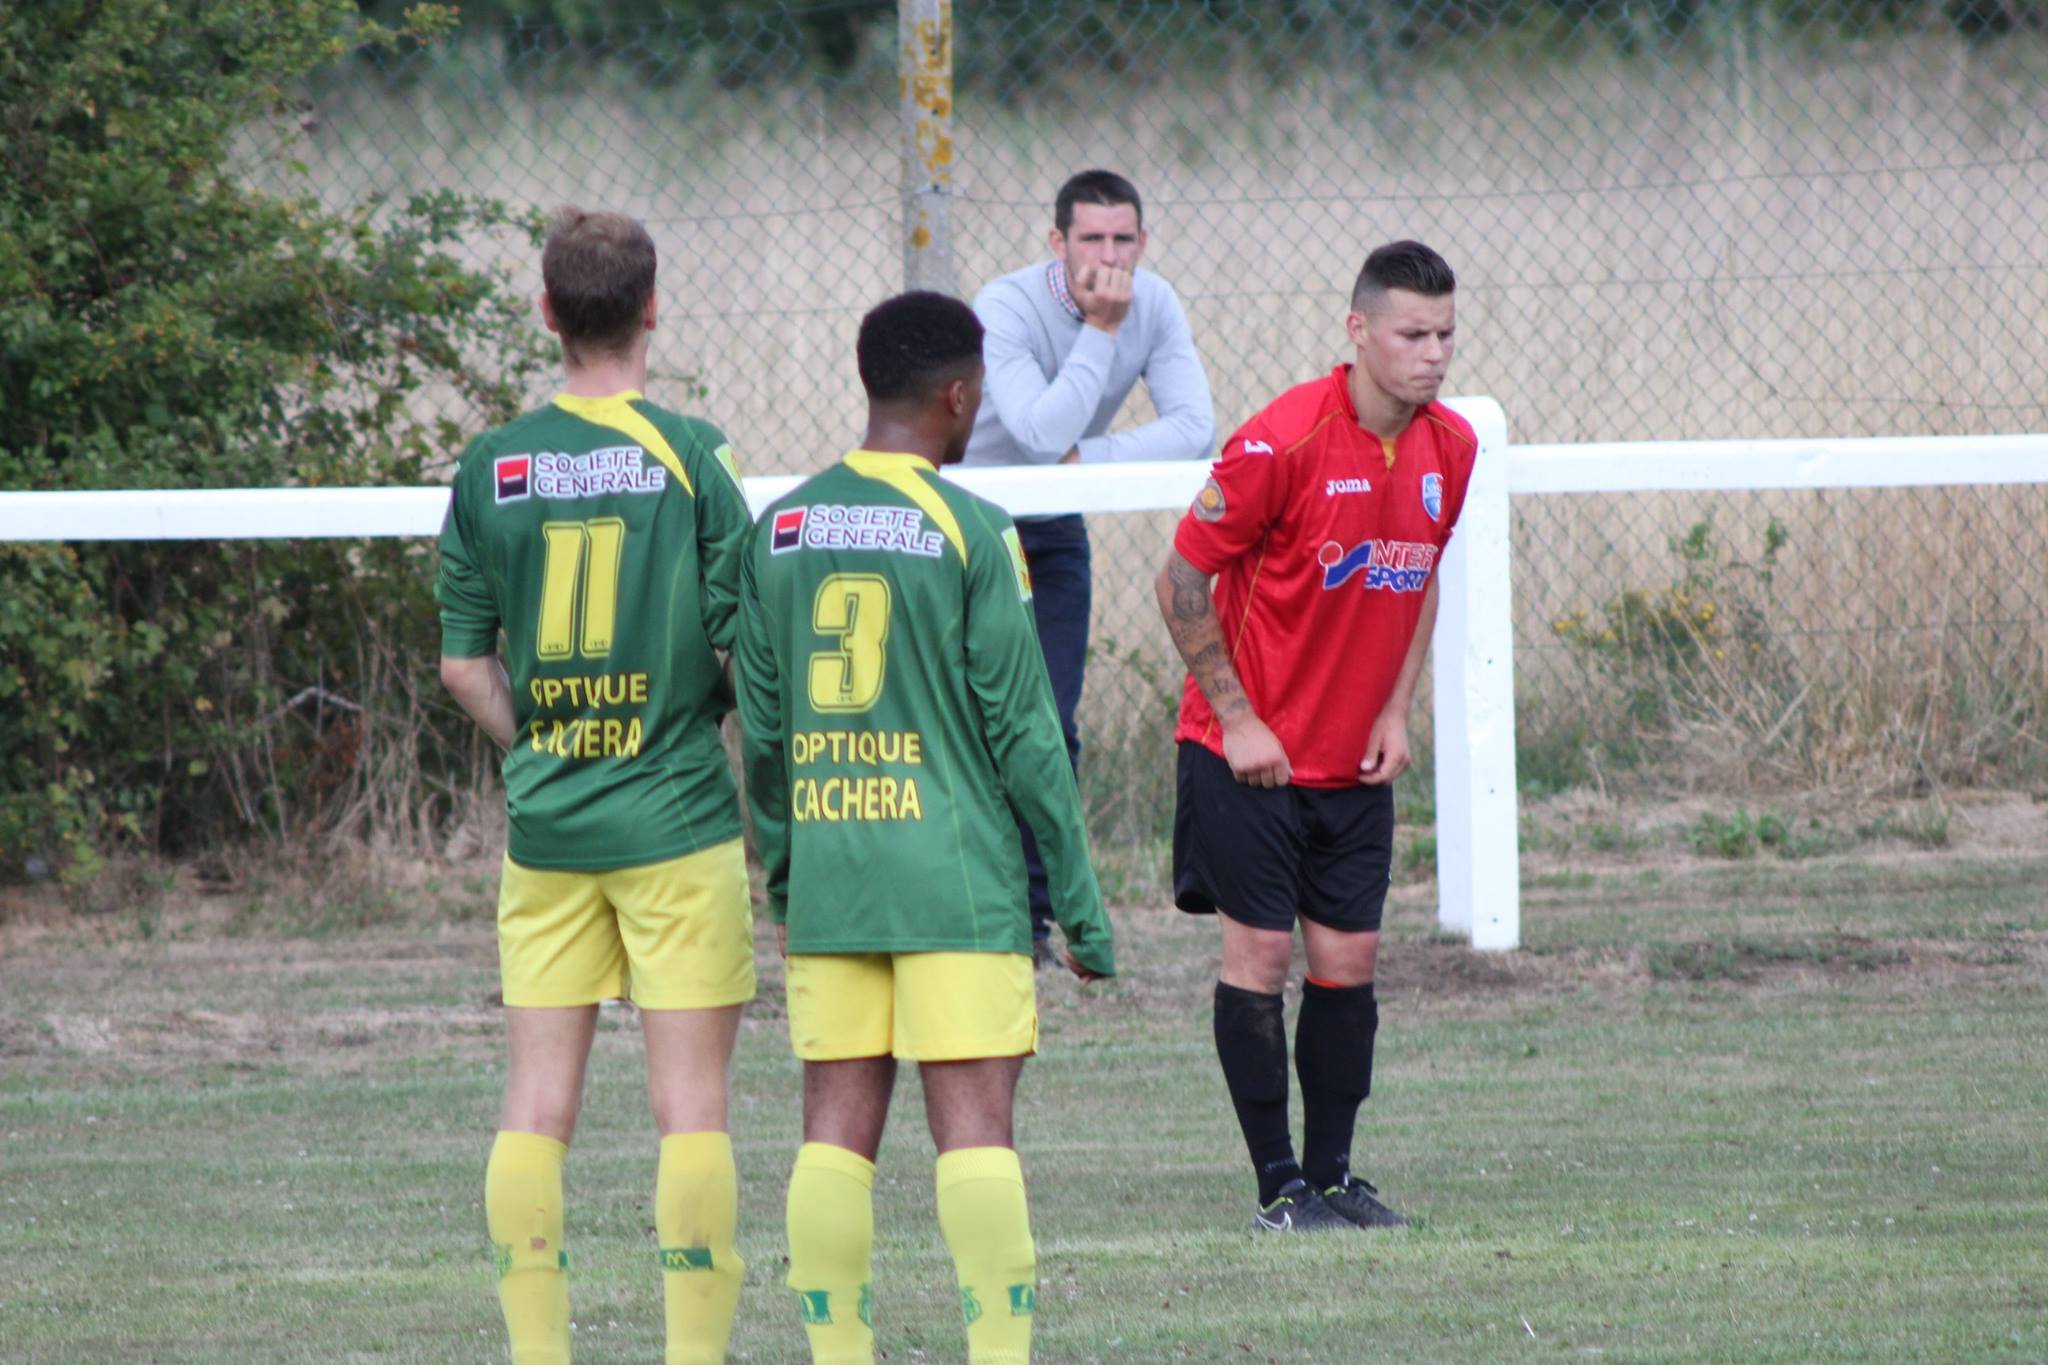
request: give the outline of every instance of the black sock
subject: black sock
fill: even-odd
[[[1290,1138],[1288,1116],[1287,1044],[1281,995],[1256,993],[1218,982],[1215,992],[1214,1031],[1219,1060],[1259,1182],[1259,1203],[1270,1203],[1281,1187],[1301,1175]]]
[[[1336,987],[1306,982],[1295,1042],[1295,1060],[1304,1102],[1303,1173],[1317,1190],[1341,1184],[1346,1180],[1357,1111],[1371,1089],[1374,1042],[1378,1024],[1378,1009],[1373,985]]]

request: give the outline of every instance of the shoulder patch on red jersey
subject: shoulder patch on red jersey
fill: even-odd
[[[1197,494],[1190,508],[1191,514],[1199,521],[1210,523],[1220,521],[1225,514],[1226,506],[1224,492],[1213,474]]]

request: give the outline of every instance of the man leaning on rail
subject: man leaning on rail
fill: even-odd
[[[963,463],[967,466],[1193,459],[1212,453],[1215,423],[1210,389],[1178,296],[1168,282],[1138,266],[1147,242],[1139,193],[1125,177],[1093,168],[1075,174],[1058,189],[1048,238],[1051,257],[991,281],[976,296],[973,307],[984,328],[985,394]],[[1077,707],[1083,689],[1092,595],[1089,539],[1082,516],[1020,517],[1016,523],[1034,585],[1034,617],[1071,763],[1078,765]],[[1042,967],[1057,961],[1049,946],[1052,915],[1046,873],[1030,830],[1020,823],[1027,869],[1036,961]],[[1112,435],[1107,428],[1141,377],[1159,415],[1154,421]]]

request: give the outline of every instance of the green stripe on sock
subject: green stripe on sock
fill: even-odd
[[[713,1252],[707,1247],[665,1247],[660,1250],[661,1265],[664,1271],[684,1272],[710,1270],[714,1268]]]

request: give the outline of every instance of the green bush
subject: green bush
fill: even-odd
[[[1665,737],[1682,728],[1755,739],[1759,749],[1788,740],[1780,720],[1799,690],[1797,668],[1773,624],[1778,615],[1770,593],[1780,553],[1790,540],[1786,528],[1773,517],[1764,528],[1761,551],[1752,559],[1736,557],[1717,534],[1711,519],[1702,519],[1668,542],[1678,563],[1676,577],[1665,586],[1624,588],[1593,610],[1573,612],[1551,623],[1556,638],[1588,662],[1615,702],[1602,708],[1598,723],[1578,722],[1563,753],[1598,755],[1604,766],[1626,770],[1668,754]],[[1544,716],[1545,729],[1522,741],[1524,752],[1559,747],[1558,721]]]
[[[1734,43],[1813,46],[1905,33],[1951,33],[1977,43],[2038,27],[2048,18],[2036,0],[1467,0],[954,0],[954,78],[961,93],[984,98],[1071,98],[1109,77],[1123,90],[1180,85],[1192,78],[1251,66],[1279,79],[1299,79],[1305,70],[1334,69],[1379,83],[1408,65],[1539,58],[1625,60],[1684,51],[1705,55]],[[537,82],[551,78],[533,56],[571,48],[630,72],[636,83],[660,86],[704,80],[723,90],[771,87],[807,80],[858,91],[865,76],[895,69],[897,4],[886,0],[464,0],[465,42],[502,53],[507,80]],[[358,0],[364,13],[394,22],[408,11],[409,0]]]
[[[1749,678],[1775,661],[1769,593],[1779,554],[1790,535],[1774,517],[1766,526],[1762,551],[1754,562],[1732,558],[1716,535],[1711,519],[1698,521],[1668,543],[1681,568],[1678,578],[1666,587],[1625,589],[1602,605],[1597,614],[1577,612],[1552,623],[1556,637],[1584,654],[1617,686],[1626,719],[1635,733],[1664,730],[1678,720],[1724,721],[1731,680]]]
[[[440,194],[331,214],[312,200],[253,193],[238,177],[235,149],[267,145],[288,156],[295,82],[357,49],[431,41],[453,22],[449,11],[425,5],[392,29],[361,20],[350,0],[220,0],[195,8],[144,0],[57,0],[4,10],[0,30],[0,412],[0,487],[32,490],[423,483],[466,435],[429,415],[422,394],[447,395],[464,411],[507,416],[542,354],[523,309],[494,278],[460,267],[449,248],[475,232],[534,231],[494,204]],[[470,780],[480,755],[430,683],[436,642],[423,545],[316,541],[5,546],[0,552],[0,688],[12,721],[0,734],[0,869],[44,856],[78,879],[118,845],[171,852],[260,830],[283,839],[334,830],[408,832],[432,821],[433,792]]]

